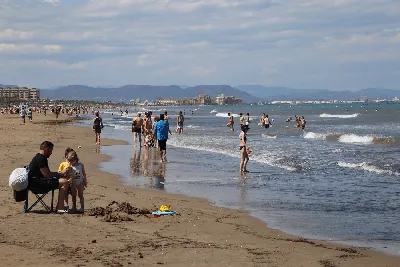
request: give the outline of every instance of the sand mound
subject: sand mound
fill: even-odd
[[[129,215],[138,214],[142,215],[147,214],[151,214],[151,211],[147,209],[142,209],[131,206],[129,203],[125,202],[119,203],[115,201],[114,200],[104,208],[102,207],[96,207],[89,210],[85,213],[89,216],[103,217],[101,221],[110,222],[114,222],[131,221],[134,219]]]

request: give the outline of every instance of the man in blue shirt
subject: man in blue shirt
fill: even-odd
[[[171,134],[168,121],[164,121],[164,114],[160,114],[160,119],[154,126],[153,131],[156,135],[157,136],[158,144],[160,150],[160,154],[161,162],[165,162],[167,161],[166,156],[166,143],[168,138],[168,134]]]

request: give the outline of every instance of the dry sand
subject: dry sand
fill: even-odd
[[[2,152],[0,160],[2,177],[0,185],[0,253],[1,266],[199,266],[325,266],[377,267],[381,266],[396,267],[400,266],[400,258],[367,249],[348,247],[321,241],[308,240],[285,234],[279,231],[270,229],[261,221],[248,215],[248,212],[215,207],[206,200],[162,193],[158,191],[145,190],[121,186],[117,176],[97,170],[98,163],[109,159],[94,144],[94,136],[90,128],[69,126],[66,119],[58,118],[59,124],[52,115],[34,114],[34,122],[22,125],[18,115],[0,115],[0,147]],[[111,201],[125,202],[143,211],[155,209],[162,204],[171,204],[179,213],[174,216],[166,216],[156,219],[149,215],[125,213],[114,204],[109,210],[106,216],[95,216],[72,214],[48,214],[41,212],[39,207],[36,212],[23,213],[23,203],[14,202],[11,190],[8,186],[8,177],[13,169],[28,164],[33,156],[38,152],[40,143],[45,140],[51,140],[55,145],[54,152],[49,161],[51,170],[56,170],[63,157],[64,149],[69,146],[76,149],[88,173],[88,187],[85,192],[86,208],[106,207]],[[124,143],[120,141],[102,139],[102,146]],[[126,211],[136,212],[132,207],[129,211],[124,203]],[[105,210],[98,208],[99,214]],[[34,196],[30,194],[31,203]]]

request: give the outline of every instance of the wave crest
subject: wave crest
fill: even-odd
[[[322,115],[321,113],[319,117],[324,118],[355,118],[359,116],[360,115],[359,113],[349,114],[331,114],[323,113]]]

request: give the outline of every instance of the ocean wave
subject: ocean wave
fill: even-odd
[[[218,113],[214,116],[220,117],[224,117],[228,118],[228,113]],[[237,114],[232,114],[232,113],[230,114],[234,117],[239,117],[239,115]]]
[[[277,135],[272,135],[262,134],[261,136],[268,139],[276,139],[277,137]]]
[[[187,128],[198,128],[201,126],[189,125],[187,126],[185,127]]]
[[[214,109],[211,111],[209,112],[211,113],[217,113],[218,111]]]
[[[355,118],[359,116],[360,115],[359,113],[349,114],[331,114],[323,113],[322,115],[321,113],[319,117],[324,118]]]
[[[129,125],[115,124],[106,123],[108,124],[105,124],[105,126],[115,128],[113,129],[124,130],[131,130],[131,127],[133,126]]]
[[[338,139],[339,142],[346,143],[366,144],[372,144],[374,141],[374,137],[372,136],[362,136],[354,134],[342,134]]]
[[[220,154],[234,158],[240,158],[240,154],[225,148],[211,147],[205,147],[201,145],[190,144],[186,144],[181,142],[174,138],[168,139],[168,144],[172,146],[182,148],[213,153]],[[286,170],[292,172],[298,171],[300,169],[297,167],[290,166],[282,162],[281,158],[275,158],[270,155],[264,155],[260,154],[253,150],[253,152],[250,157],[252,161],[271,166]]]
[[[346,168],[359,169],[370,172],[381,174],[386,174],[400,176],[400,172],[391,170],[383,169],[373,165],[366,162],[358,163],[354,163],[342,162],[340,161],[336,164],[338,164],[338,166]]]
[[[308,132],[303,135],[303,138],[308,139],[313,139],[324,140],[326,139],[328,135],[326,134],[310,132]]]

